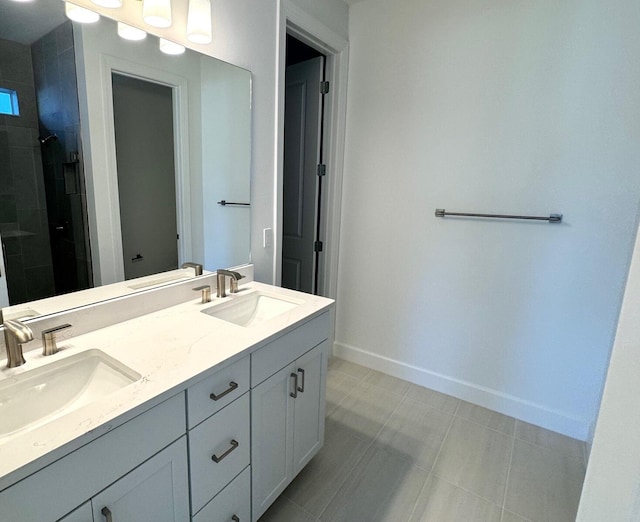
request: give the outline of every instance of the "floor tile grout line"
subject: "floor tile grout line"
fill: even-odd
[[[439,480],[443,481],[453,487],[461,490],[471,495],[491,504],[501,510],[504,508],[494,501],[490,499],[460,485],[455,484],[446,478],[439,475],[435,472],[432,472],[431,475]]]
[[[435,470],[437,464],[441,454],[443,448],[450,434],[455,418],[455,414],[451,414],[447,430],[442,440],[439,448],[435,458],[432,465],[430,474],[435,476],[434,470]],[[457,412],[457,407],[456,410]]]
[[[354,379],[358,381],[349,392],[347,392],[331,411],[326,415],[327,417],[341,405],[359,386],[369,374],[371,371],[370,369],[363,377],[359,379],[356,377],[346,372],[341,371],[336,369],[331,371],[333,371],[349,377]],[[326,372],[329,373],[329,367]]]
[[[560,449],[552,448],[535,443],[518,437],[514,437],[515,440],[536,448],[544,450],[556,455],[560,455],[573,461],[580,462],[584,467],[584,462],[582,458],[572,455],[567,452]]]
[[[412,521],[418,507],[419,502],[422,495],[425,490],[425,489],[429,483],[429,481],[433,474],[432,472],[429,472],[426,479],[419,492],[408,520]]]
[[[322,515],[331,504],[333,500],[338,494],[341,491],[342,487],[349,477],[360,463],[366,454],[373,446],[379,435],[391,418],[408,392],[410,387],[408,387],[406,391],[401,396],[400,400],[375,436],[372,438],[364,449],[361,456],[356,461],[349,471],[346,472],[344,478],[340,483],[336,491],[317,518],[317,520],[321,520]],[[359,440],[366,442],[365,440],[354,437]],[[358,387],[357,385],[354,390]]]
[[[362,460],[371,447],[373,446],[374,440],[371,440],[367,446],[364,449],[361,456],[359,457],[349,471],[344,474],[344,478],[341,480],[335,493],[331,497],[327,503],[318,516],[316,520],[321,520],[321,517],[331,504],[336,496],[342,491],[342,487],[353,472]]]
[[[283,492],[283,494],[287,500],[293,504],[303,512],[307,515],[315,520],[316,520],[320,519],[312,513],[307,510],[302,506],[289,497]]]
[[[453,415],[456,417],[460,419],[485,428],[508,437],[512,437],[515,435],[511,434],[511,435],[502,431],[487,425],[474,420],[469,419],[458,415]]]
[[[400,398],[400,399],[390,414],[385,421],[382,426],[375,435],[373,439],[372,444],[376,442],[378,438],[393,416],[400,406],[407,394],[408,394],[409,388],[407,388]],[[396,396],[400,396],[397,393]]]
[[[513,463],[513,458],[515,446],[515,428],[514,430],[514,435],[512,436],[508,468],[507,469],[507,473],[503,495],[501,508],[502,508],[501,518],[501,522],[503,522],[504,517],[504,513],[509,486],[510,479],[511,475],[511,471]]]

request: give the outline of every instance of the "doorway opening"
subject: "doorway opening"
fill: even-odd
[[[328,91],[328,84],[325,80],[325,55],[287,33],[286,47],[284,130],[283,209],[281,283],[283,287],[314,294],[319,294],[320,265],[323,248],[321,220],[322,200],[322,182],[327,170],[323,162],[324,98]]]
[[[176,184],[174,150],[173,90],[169,86],[113,72],[112,77],[114,126],[123,259],[125,280],[136,278],[178,268],[178,241],[176,203]]]

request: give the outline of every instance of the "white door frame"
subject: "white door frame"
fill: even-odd
[[[347,40],[337,34],[293,3],[289,0],[285,0],[280,19],[281,28],[279,46],[279,71],[277,160],[278,164],[275,188],[275,220],[278,232],[275,239],[275,258],[273,279],[276,285],[281,285],[283,212],[282,197],[284,126],[284,96],[286,60],[286,34],[291,34],[299,40],[321,52],[326,56],[326,80],[331,83],[330,93],[325,96],[324,128],[323,137],[327,175],[323,182],[323,197],[321,207],[321,239],[324,244],[323,256],[320,255],[318,292],[322,295],[333,298],[337,296],[341,205],[345,138],[348,59],[349,44]]]
[[[178,243],[178,258],[179,266],[186,260],[190,259],[192,250],[189,166],[188,115],[188,86],[185,78],[157,69],[112,56],[102,55],[101,73],[103,104],[105,108],[104,127],[104,138],[106,150],[106,179],[102,186],[107,194],[93,194],[94,207],[89,210],[94,214],[94,223],[102,224],[100,228],[94,231],[98,237],[97,246],[92,240],[92,258],[102,258],[106,252],[98,252],[93,250],[102,244],[101,237],[110,239],[112,247],[110,263],[101,263],[100,283],[124,281],[124,266],[119,205],[113,101],[112,74],[115,73],[171,87],[173,94],[174,145],[174,161],[175,165],[177,228],[180,239]],[[99,200],[110,201],[111,209],[101,220],[95,217],[100,211],[97,204]]]

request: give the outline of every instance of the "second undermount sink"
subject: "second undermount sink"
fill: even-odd
[[[0,444],[4,437],[40,426],[120,389],[140,379],[141,375],[99,350],[88,350],[23,373],[0,382]]]
[[[236,295],[229,297],[229,301],[202,310],[203,313],[238,325],[247,327],[257,325],[289,311],[304,303],[303,301],[292,298],[280,296],[276,296],[259,291],[243,295]]]

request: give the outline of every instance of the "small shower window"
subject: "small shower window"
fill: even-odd
[[[0,114],[10,115],[14,116],[18,116],[19,112],[18,99],[16,91],[0,87]]]

